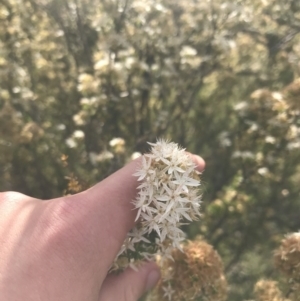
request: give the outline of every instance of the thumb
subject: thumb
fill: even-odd
[[[109,275],[105,280],[102,285],[99,297],[99,301],[136,301],[147,291],[151,289],[155,286],[158,281],[160,277],[160,273],[159,269],[155,263],[151,262],[143,265],[136,271],[130,268],[128,268],[120,274],[116,275]]]

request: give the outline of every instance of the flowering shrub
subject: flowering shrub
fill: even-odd
[[[14,190],[39,198],[48,199],[83,190],[100,181],[146,150],[146,142],[162,136],[172,139],[205,158],[208,167],[201,181],[206,190],[201,210],[204,216],[201,221],[185,228],[189,240],[198,234],[211,243],[221,254],[230,284],[229,301],[238,301],[253,298],[253,288],[258,279],[270,275],[273,268],[268,258],[280,236],[299,228],[300,132],[299,30],[300,0],[216,0],[212,1],[192,0],[181,1],[167,0],[79,0],[5,0],[0,3],[0,191]],[[167,245],[173,246],[169,236],[163,242],[155,229],[141,237],[151,242],[139,241],[132,244],[133,236],[125,243],[132,247],[120,255],[119,266],[128,265],[128,258],[142,258],[146,255],[164,251]],[[144,212],[142,208],[135,232],[142,226]],[[165,247],[158,247],[155,240]],[[184,216],[180,223],[188,221]]]

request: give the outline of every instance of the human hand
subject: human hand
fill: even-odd
[[[132,175],[137,169],[139,165],[139,158],[88,190],[75,195],[44,201],[14,192],[0,192],[0,300],[11,301],[41,301],[135,301],[144,293],[155,285],[160,276],[159,270],[155,263],[145,263],[137,272],[129,268],[122,273],[117,275],[107,273],[121,246],[129,230],[133,227],[136,213],[131,202],[135,197],[137,181]],[[204,161],[196,156],[192,156],[200,171],[204,169]]]

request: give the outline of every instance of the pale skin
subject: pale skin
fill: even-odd
[[[135,198],[137,183],[136,178],[132,176],[139,166],[138,158],[93,187],[79,194],[43,201],[15,192],[6,192],[0,193],[0,288],[1,300],[16,301],[136,301],[147,291],[155,286],[160,277],[160,272],[155,263],[150,262],[143,264],[137,272],[129,268],[119,275],[106,275],[109,268],[119,250],[129,230],[133,227],[136,213],[131,202]],[[199,171],[203,171],[205,163],[199,156],[191,155]]]

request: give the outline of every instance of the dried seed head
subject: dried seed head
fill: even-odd
[[[287,235],[285,239],[283,239],[280,246],[274,253],[274,258],[275,266],[287,276],[294,282],[300,283],[300,232]]]
[[[203,300],[220,301],[226,300],[227,296],[227,283],[224,275],[222,262],[220,257],[212,246],[203,241],[192,241],[183,246],[183,252],[176,249],[171,253],[175,261],[169,260],[163,264],[162,273],[162,278],[158,286],[152,295],[150,300],[168,301],[195,300],[199,300],[196,298],[203,298]]]
[[[278,287],[278,283],[276,281],[266,280],[261,280],[256,283],[254,290],[254,293],[257,301],[287,301],[289,300],[284,298],[282,293]]]

